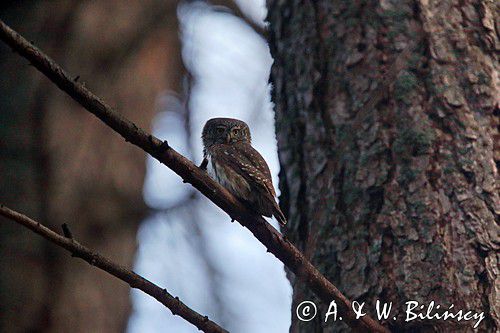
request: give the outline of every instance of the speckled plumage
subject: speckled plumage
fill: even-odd
[[[251,209],[264,216],[269,217],[274,215],[281,225],[285,224],[286,220],[276,201],[276,196],[269,168],[262,156],[251,146],[251,137],[248,125],[242,121],[230,118],[212,118],[205,124],[202,135],[207,170],[211,176],[247,205]]]

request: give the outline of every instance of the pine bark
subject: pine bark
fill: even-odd
[[[0,82],[0,201],[31,216],[59,232],[62,223],[69,223],[73,234],[84,244],[131,268],[136,246],[137,227],[147,211],[141,195],[145,170],[145,153],[129,145],[61,92],[54,85],[6,47],[0,45]],[[1,17],[75,75],[75,80],[86,81],[90,88],[143,128],[148,128],[156,112],[158,96],[167,89],[176,90],[182,76],[176,17],[176,1],[146,1],[124,2],[110,0],[95,2],[69,1],[16,2],[1,5]],[[130,311],[129,287],[71,258],[67,254],[40,238],[2,221],[0,225],[0,332],[124,332]]]
[[[500,157],[498,124],[499,108],[499,2],[474,0],[355,0],[280,1],[268,0],[270,45],[274,61],[271,77],[276,114],[277,140],[282,170],[280,174],[281,204],[289,218],[287,234],[312,260],[315,265],[351,299],[366,302],[368,309],[374,309],[375,301],[392,302],[398,319],[385,323],[396,332],[473,332],[471,322],[455,324],[450,321],[422,321],[404,322],[404,302],[414,300],[427,304],[432,300],[447,308],[452,302],[456,308],[484,311],[486,318],[476,331],[491,332],[500,329],[499,213],[498,168]],[[330,332],[348,329],[340,323],[324,322],[325,304],[319,308],[320,313],[313,322],[298,322],[294,310],[299,301],[315,298],[298,278],[291,278],[294,289],[293,332]],[[390,80],[396,59],[404,61]],[[401,58],[405,50],[410,50],[409,56]]]

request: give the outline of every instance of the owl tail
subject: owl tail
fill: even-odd
[[[274,201],[273,212],[274,217],[276,218],[282,227],[284,227],[287,222],[286,218],[285,217],[278,204],[273,200]]]

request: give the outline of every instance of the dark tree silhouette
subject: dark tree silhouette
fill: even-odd
[[[68,219],[78,220],[72,227],[74,234],[87,245],[131,267],[136,249],[136,228],[148,210],[142,200],[142,189],[145,170],[145,154],[121,142],[117,137],[109,136],[108,130],[40,75],[24,60],[2,44],[0,48],[0,120],[0,201],[20,210],[55,229]],[[177,1],[147,0],[127,3],[112,1],[85,2],[73,0],[69,1],[20,1],[6,2],[1,5],[0,16],[42,47],[67,68],[73,69],[93,89],[114,105],[128,105],[126,115],[147,129],[155,113],[157,96],[166,89],[177,90],[182,74],[177,27],[176,9]],[[125,330],[130,312],[129,288],[110,280],[104,273],[88,268],[46,242],[10,224],[0,223],[0,331],[5,332],[119,332]]]

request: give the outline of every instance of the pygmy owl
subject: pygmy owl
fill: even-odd
[[[275,199],[276,195],[273,185],[269,168],[262,156],[251,146],[251,135],[248,125],[240,120],[229,118],[214,118],[207,121],[203,129],[202,136],[204,151],[204,161],[201,167],[206,167],[209,174],[217,181],[245,204],[249,208],[259,214],[268,217],[275,216],[279,223],[283,226],[286,220]]]

